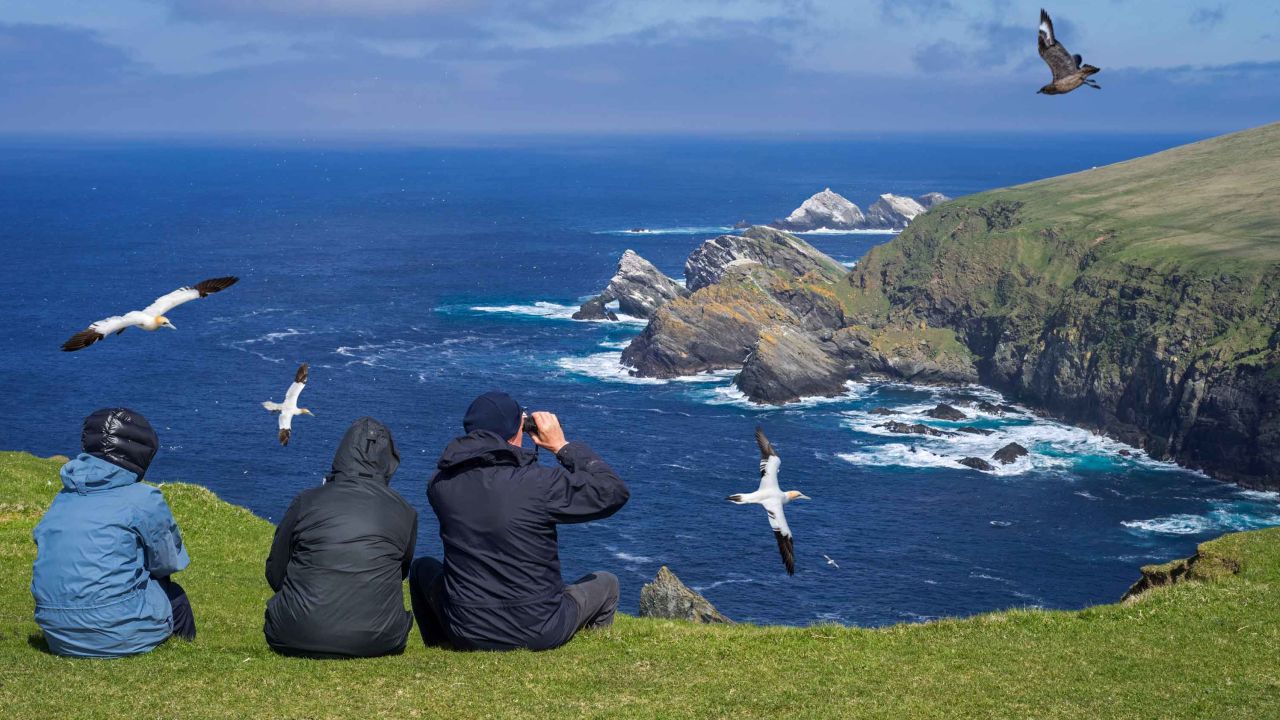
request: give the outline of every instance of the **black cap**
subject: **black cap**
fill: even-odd
[[[142,415],[129,409],[116,407],[98,410],[85,419],[82,430],[82,446],[84,452],[135,473],[141,480],[158,449],[158,437],[151,425]]]
[[[508,440],[515,436],[520,428],[523,411],[520,405],[506,393],[498,391],[490,391],[479,396],[469,406],[463,420],[464,432],[470,433],[476,430],[485,430],[493,432]]]

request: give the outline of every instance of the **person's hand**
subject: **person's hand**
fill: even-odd
[[[565,437],[557,416],[549,412],[539,411],[531,414],[530,417],[534,420],[538,431],[529,435],[536,445],[556,453],[568,443]]]

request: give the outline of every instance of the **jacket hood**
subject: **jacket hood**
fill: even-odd
[[[84,452],[129,471],[141,479],[158,450],[158,437],[151,425],[141,414],[127,408],[117,407],[101,409],[86,417],[82,429],[82,447]]]
[[[536,453],[512,445],[498,434],[487,430],[475,430],[467,434],[456,438],[447,445],[437,464],[439,470],[457,470],[468,465],[504,465],[521,466],[536,462]]]
[[[62,467],[60,474],[64,487],[83,495],[129,485],[140,480],[137,474],[87,453],[82,453]]]
[[[400,459],[389,429],[373,418],[363,417],[353,423],[343,437],[335,454],[330,473],[325,476],[327,482],[342,480],[377,480],[387,484],[399,466]]]

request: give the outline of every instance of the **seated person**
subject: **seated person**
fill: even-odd
[[[192,641],[196,633],[191,607],[184,590],[169,577],[190,563],[178,526],[159,488],[140,482],[157,451],[158,437],[144,416],[122,407],[98,410],[83,421],[81,454],[61,467],[63,487],[33,532],[37,548],[31,587],[35,602],[35,618],[52,653],[65,656],[111,658],[148,652],[174,635]]]
[[[402,582],[409,572],[417,535],[417,512],[388,485],[400,461],[390,430],[377,421],[367,417],[357,420],[345,433],[323,485],[305,490],[296,496],[278,525],[266,566],[266,578],[275,595],[268,601],[263,632],[270,647],[284,654],[312,657],[371,657],[402,652],[412,625],[412,615],[404,608]]]
[[[445,449],[427,489],[429,501],[438,518],[445,562],[426,557],[415,560],[409,583],[414,611],[425,643],[471,650],[550,649],[568,642],[578,630],[611,625],[619,596],[618,578],[606,572],[592,573],[567,586],[561,577],[556,526],[562,523],[578,523],[610,517],[628,501],[630,491],[616,473],[584,443],[566,441],[557,418],[549,413],[532,413],[538,431],[531,436],[536,445],[554,452],[560,467],[539,465],[536,452],[522,448],[524,415],[519,405],[507,394],[493,391],[477,398],[468,409],[463,425],[466,434],[453,440]]]

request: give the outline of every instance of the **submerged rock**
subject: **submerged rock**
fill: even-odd
[[[607,309],[604,298],[598,297],[587,301],[581,305],[580,309],[571,316],[573,320],[601,320],[618,321],[617,315],[611,311]]]
[[[991,471],[995,469],[991,464],[981,458],[973,457],[967,457],[957,461],[958,463],[980,471]]]
[[[876,415],[887,416],[896,414],[891,410],[887,408],[883,407],[876,407],[869,411],[870,414]]]
[[[959,432],[971,434],[988,436],[994,434],[994,430],[979,428],[972,426],[963,426],[955,428]]]
[[[696,623],[717,623],[732,624],[731,620],[717,611],[709,601],[683,584],[664,564],[659,570],[653,582],[642,586],[639,605],[639,617],[647,617],[689,621]]]
[[[933,418],[951,421],[962,420],[968,417],[966,414],[950,405],[945,403],[940,403],[935,407],[925,412],[926,415]]]
[[[876,426],[876,427],[883,428],[895,433],[906,434],[914,434],[938,437],[956,436],[956,433],[952,432],[939,430],[920,423],[910,424],[894,421],[890,421]]]
[[[1002,406],[991,403],[987,401],[979,401],[974,407],[980,411],[992,414],[1002,415],[1005,411]]]
[[[995,452],[992,457],[1003,464],[1010,464],[1016,461],[1019,457],[1028,456],[1029,452],[1022,446],[1015,442],[1007,445]]]

